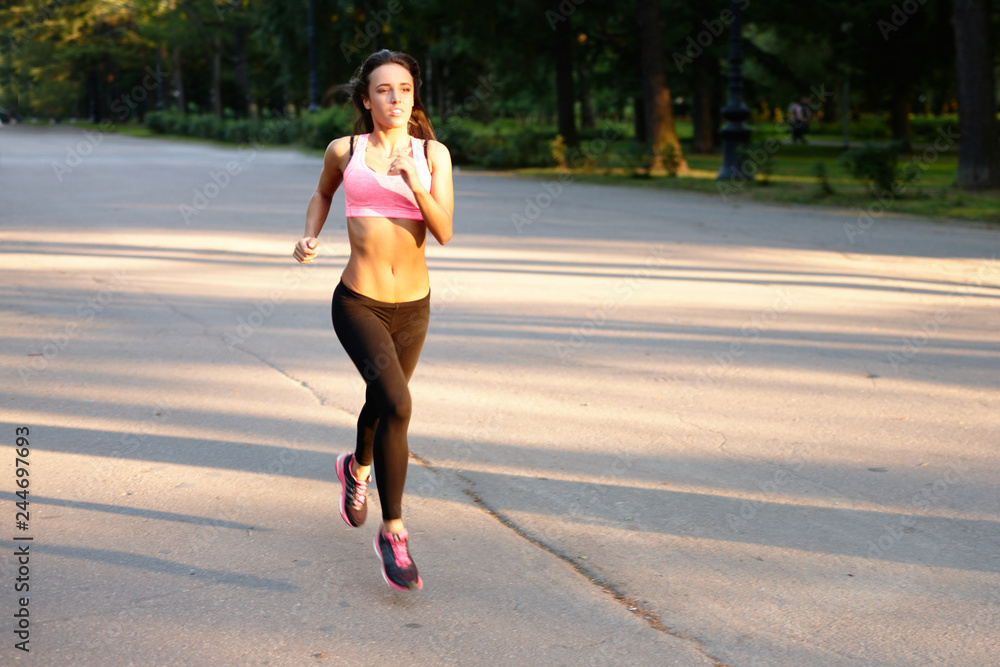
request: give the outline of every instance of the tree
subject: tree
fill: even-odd
[[[556,21],[554,26],[555,36],[553,43],[556,71],[557,110],[558,116],[558,132],[563,138],[568,147],[575,147],[579,145],[579,139],[577,134],[574,109],[576,100],[574,90],[573,69],[573,39],[569,16],[564,16],[562,20]],[[561,0],[552,0],[552,13],[563,13],[559,6],[565,3]]]
[[[1000,147],[998,141],[995,88],[993,73],[993,53],[991,39],[991,9],[989,0],[953,0],[952,21],[955,33],[958,81],[958,104],[960,143],[957,185],[966,189],[1000,188]]]
[[[663,155],[668,145],[672,145],[679,160],[678,171],[687,171],[687,165],[683,158],[675,127],[670,93],[664,69],[664,56],[662,46],[662,38],[658,0],[636,0],[636,16],[640,47],[640,63],[643,87],[643,98],[647,132],[649,139],[647,143],[651,153],[651,169],[663,169]]]

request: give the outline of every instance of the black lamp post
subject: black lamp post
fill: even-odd
[[[739,146],[749,142],[751,132],[745,121],[749,119],[751,113],[743,101],[743,89],[741,31],[741,13],[738,0],[731,0],[731,10],[734,16],[730,29],[729,58],[730,62],[728,103],[722,110],[722,116],[727,122],[721,131],[723,147],[723,162],[716,180],[732,179],[737,177],[752,179],[753,173],[741,174],[740,163]]]
[[[309,97],[310,103],[308,109],[311,113],[319,109],[319,97],[317,80],[316,65],[315,31],[314,22],[314,0],[308,0],[308,30],[309,54]]]

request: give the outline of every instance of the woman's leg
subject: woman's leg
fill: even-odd
[[[385,304],[356,294],[339,285],[333,298],[333,322],[338,338],[367,383],[366,402],[358,419],[358,437],[355,455],[359,467],[374,464],[384,522],[398,522],[401,518],[401,503],[408,462],[407,430],[411,412],[411,399],[407,384],[417,362],[426,332],[429,299],[403,304]]]

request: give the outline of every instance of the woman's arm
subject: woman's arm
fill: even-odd
[[[317,251],[317,244],[316,240],[322,229],[328,216],[333,196],[343,180],[343,168],[349,158],[350,137],[343,137],[333,141],[328,145],[324,158],[324,164],[317,187],[310,199],[307,209],[304,236],[297,242],[292,256],[301,263],[309,263],[315,258]]]
[[[441,245],[445,245],[452,237],[453,226],[454,196],[450,153],[444,144],[431,140],[428,145],[428,155],[432,171],[431,188],[429,192],[423,188],[417,176],[415,162],[407,155],[397,155],[397,166],[390,169],[389,174],[399,173],[413,192],[417,204],[423,215],[426,227]]]

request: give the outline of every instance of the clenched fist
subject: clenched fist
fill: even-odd
[[[293,252],[293,256],[300,264],[308,264],[316,257],[317,251],[317,239],[314,237],[302,237],[296,244]]]

